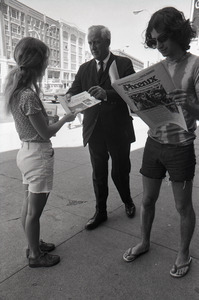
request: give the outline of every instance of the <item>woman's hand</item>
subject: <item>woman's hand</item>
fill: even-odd
[[[67,122],[71,122],[75,120],[76,116],[76,114],[74,113],[68,113],[70,114],[65,114],[63,117],[64,121]]]

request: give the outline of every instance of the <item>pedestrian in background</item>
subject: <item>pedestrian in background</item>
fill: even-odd
[[[22,174],[25,196],[22,208],[22,223],[28,242],[28,247],[26,252],[29,262],[29,267],[50,267],[58,263],[61,258],[57,255],[52,255],[47,252],[54,250],[55,245],[51,243],[46,243],[40,240],[40,217],[44,208],[53,185],[54,153],[50,139],[66,122],[72,121],[75,117],[72,115],[65,115],[62,119],[51,125],[49,125],[48,117],[43,105],[39,97],[41,81],[48,63],[50,52],[48,47],[40,40],[30,37],[25,37],[19,41],[14,50],[14,58],[17,64],[8,75],[5,87],[6,111],[12,113],[17,131],[22,144],[22,146],[17,155],[17,164]]]
[[[111,78],[109,72],[113,63],[116,67],[119,78],[135,73],[130,59],[114,55],[110,52],[109,48],[111,40],[111,34],[108,28],[104,26],[91,26],[88,30],[88,42],[92,54],[94,58],[80,66],[79,70],[71,87],[67,92],[66,96],[69,102],[71,96],[82,92],[87,91],[97,99],[102,101],[98,104],[84,111],[83,128],[83,137],[84,147],[88,143],[93,173],[93,184],[96,200],[96,212],[86,225],[86,229],[90,230],[95,228],[107,220],[108,175],[108,165],[109,157],[111,157],[112,165],[111,176],[116,187],[125,206],[126,213],[129,218],[133,217],[135,213],[135,206],[132,200],[130,192],[129,174],[131,169],[130,156],[130,144],[135,141],[134,131],[132,121],[127,105],[114,90],[111,85]]]
[[[158,198],[162,181],[167,171],[170,177],[176,208],[180,217],[180,241],[179,250],[176,258],[175,263],[170,271],[170,275],[177,278],[181,277],[187,274],[192,260],[189,251],[190,244],[195,226],[195,214],[192,203],[192,190],[196,159],[195,158],[194,144],[196,124],[196,118],[199,119],[199,58],[186,51],[190,48],[190,42],[196,35],[189,21],[185,19],[184,14],[173,7],[166,7],[159,10],[153,14],[148,24],[146,31],[145,41],[147,46],[151,48],[156,49],[166,58],[163,62],[170,74],[176,87],[175,91],[171,93],[173,100],[176,104],[181,105],[188,130],[187,131],[175,124],[170,124],[149,130],[143,156],[142,166],[140,171],[143,176],[143,197],[141,209],[141,242],[134,247],[129,249],[124,253],[123,257],[125,261],[129,262],[133,261],[142,254],[146,253],[150,247],[150,238],[151,230],[155,214],[155,205]]]

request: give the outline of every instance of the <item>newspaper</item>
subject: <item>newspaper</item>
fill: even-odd
[[[90,95],[88,92],[84,91],[84,92],[78,94],[74,96],[72,96],[70,102],[68,102],[65,95],[59,95],[58,98],[62,106],[66,112],[67,113],[71,113],[69,112],[76,113],[83,111],[88,108],[100,103],[101,101],[102,100],[98,100]]]
[[[177,106],[170,95],[169,97],[168,93],[174,90],[175,86],[170,75],[168,71],[162,62],[160,62],[139,72],[120,79],[113,82],[112,85],[117,92],[129,106],[131,110],[137,114],[151,129],[157,128],[157,127],[170,124],[176,124],[181,127],[187,131],[187,126],[183,114],[181,106]]]

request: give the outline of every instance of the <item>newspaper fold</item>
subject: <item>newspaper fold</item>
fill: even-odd
[[[175,86],[170,75],[162,61],[136,73],[120,79],[113,82],[112,85],[113,87],[122,98],[129,106],[131,110],[137,114],[151,129],[157,128],[157,127],[170,124],[175,124],[181,127],[187,131],[187,128],[181,106],[177,106],[170,95],[168,93],[174,90]]]

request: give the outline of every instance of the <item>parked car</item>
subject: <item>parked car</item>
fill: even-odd
[[[52,103],[57,103],[58,101],[58,96],[61,95],[66,94],[67,90],[68,89],[58,89],[50,90],[51,89],[43,91],[43,97],[42,95],[43,101],[52,101]]]

